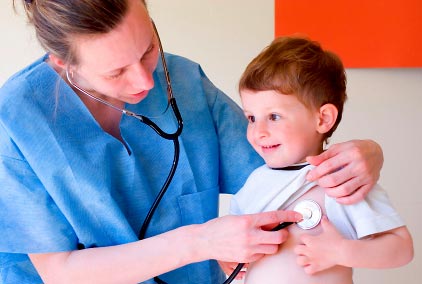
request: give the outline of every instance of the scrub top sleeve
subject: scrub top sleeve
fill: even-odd
[[[233,194],[237,192],[243,185],[250,173],[256,168],[263,165],[263,161],[250,145],[246,138],[246,133],[247,121],[240,107],[230,98],[211,83],[205,75],[202,75],[202,82],[204,89],[213,92],[214,96],[209,97],[209,103],[214,121],[219,142],[219,153],[220,163],[219,168],[220,192]],[[203,73],[202,68],[200,71]]]
[[[18,154],[18,150],[13,154],[13,144],[7,137],[3,128],[0,126],[0,208],[0,226],[1,230],[0,247],[0,252],[19,253],[37,253],[63,251],[67,251],[76,249],[77,239],[73,230],[45,189],[25,160],[17,158]]]

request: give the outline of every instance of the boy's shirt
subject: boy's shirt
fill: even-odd
[[[311,165],[306,165],[297,170],[271,169],[266,164],[255,170],[249,177],[244,185],[238,193],[234,195],[231,201],[230,213],[235,215],[256,213],[281,209],[285,209],[298,198],[316,186],[315,182],[310,182],[306,180],[306,174],[315,167]],[[325,207],[326,213],[328,218],[342,235],[348,239],[359,239],[369,235],[386,231],[406,225],[391,203],[386,192],[378,183],[368,194],[364,200],[355,204],[347,205],[338,204],[335,199],[325,195],[323,207]]]

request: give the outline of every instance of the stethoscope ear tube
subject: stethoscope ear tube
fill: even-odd
[[[173,111],[178,123],[178,127],[176,131],[173,133],[169,133],[165,132],[160,128],[152,120],[145,116],[124,110],[123,112],[125,115],[132,116],[136,118],[142,122],[147,125],[152,129],[161,137],[167,140],[177,140],[181,133],[182,133],[183,127],[183,121],[180,112],[176,103],[176,99],[174,98],[170,98],[169,102],[173,110]]]

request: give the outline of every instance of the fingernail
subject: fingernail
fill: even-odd
[[[298,213],[295,213],[295,219],[298,220],[302,220],[303,218],[302,214]]]

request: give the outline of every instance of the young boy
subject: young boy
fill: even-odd
[[[411,236],[400,217],[389,202],[386,192],[378,185],[370,192],[365,200],[357,204],[345,206],[324,194],[324,190],[314,183],[307,182],[306,175],[312,166],[306,163],[306,157],[320,154],[323,150],[324,145],[337,127],[342,117],[343,105],[346,99],[346,78],[344,68],[339,58],[333,53],[322,50],[318,43],[302,38],[283,37],[275,40],[250,63],[241,78],[239,85],[240,94],[245,115],[249,121],[247,132],[248,141],[267,163],[253,172],[241,190],[233,197],[230,210],[232,214],[245,214],[278,209],[292,209],[303,200],[310,200],[319,204],[323,217],[316,227],[303,229],[294,224],[289,227],[289,240],[283,243],[276,254],[266,256],[247,267],[245,284],[270,283],[306,283],[343,284],[352,283],[352,267],[379,268],[389,268],[404,265],[413,259],[413,245]],[[226,274],[230,274],[236,265],[232,263],[221,263]]]

